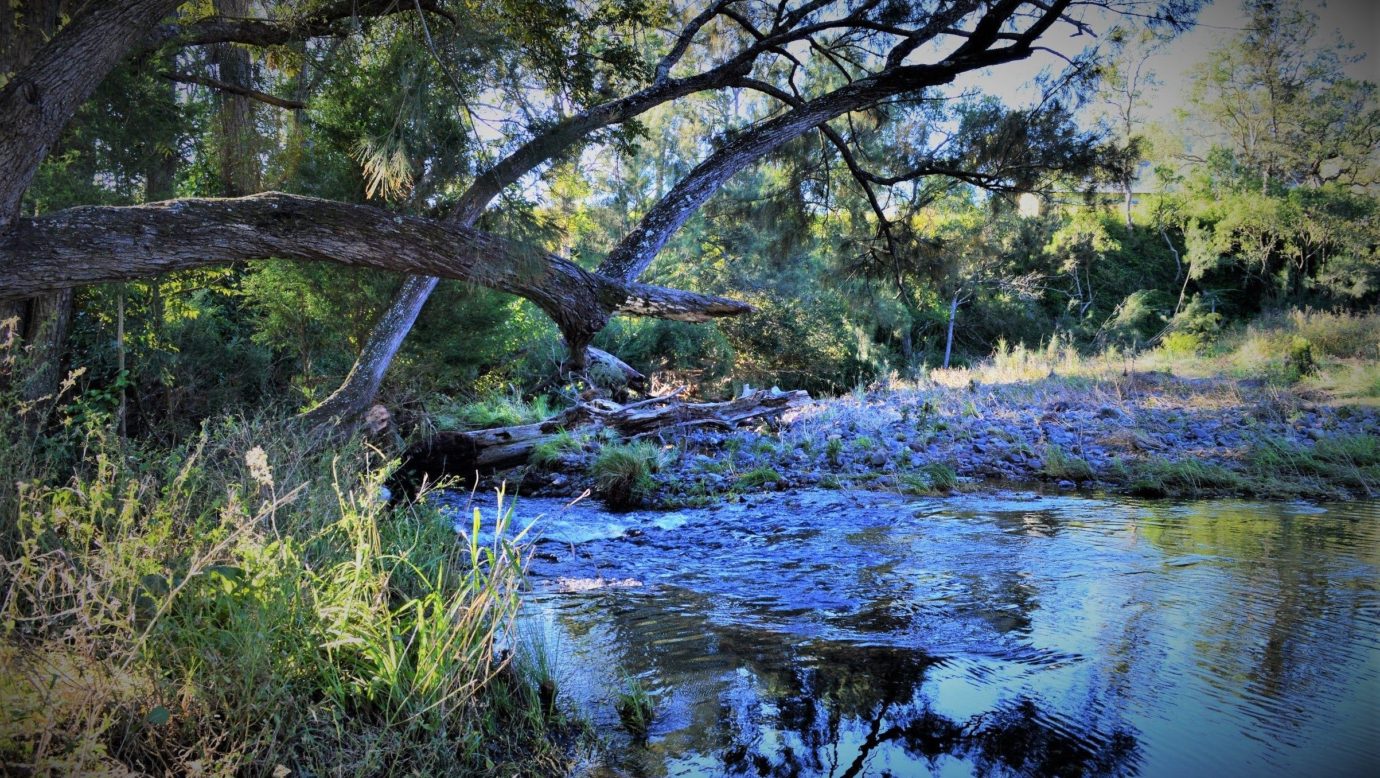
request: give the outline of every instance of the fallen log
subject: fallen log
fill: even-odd
[[[471,481],[504,469],[525,464],[535,448],[564,432],[583,427],[606,428],[629,440],[705,426],[729,431],[748,422],[775,417],[810,400],[807,392],[771,390],[748,392],[730,401],[692,404],[680,399],[681,390],[625,405],[598,399],[576,405],[541,422],[482,430],[440,432],[407,449],[395,480],[412,492],[423,482],[433,482],[448,475]]]

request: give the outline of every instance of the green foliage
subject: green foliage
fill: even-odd
[[[845,447],[841,438],[837,437],[829,437],[826,443],[825,451],[827,459],[832,465],[837,466],[840,462],[841,456]]]
[[[942,462],[930,462],[916,472],[903,474],[897,478],[903,492],[917,494],[941,494],[950,492],[958,488],[960,482],[956,472],[949,464]]]
[[[549,398],[543,394],[528,400],[517,393],[493,393],[470,401],[444,400],[441,406],[432,411],[432,419],[439,429],[480,429],[528,424],[543,420],[553,414]]]
[[[758,488],[785,480],[780,473],[770,466],[759,466],[740,475],[734,488],[743,489]]]
[[[1136,463],[1129,479],[1131,490],[1135,493],[1151,497],[1186,496],[1240,491],[1245,485],[1245,480],[1238,474],[1221,466],[1191,459],[1177,460],[1155,458]]]
[[[656,715],[656,700],[638,678],[629,675],[624,681],[623,688],[619,691],[615,704],[615,708],[624,727],[635,740],[644,741],[648,734],[650,726]]]

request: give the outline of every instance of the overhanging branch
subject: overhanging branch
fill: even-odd
[[[568,335],[598,332],[610,316],[622,313],[697,322],[751,312],[750,305],[726,298],[600,277],[561,257],[521,246],[483,231],[424,218],[398,215],[376,208],[279,193],[229,199],[189,199],[126,207],[92,206],[67,209],[38,218],[21,220],[0,241],[0,301],[83,285],[127,280],[172,271],[242,261],[274,258],[334,262],[351,266],[456,279],[525,297],[541,307]]]

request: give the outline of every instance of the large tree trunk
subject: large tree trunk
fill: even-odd
[[[181,0],[128,0],[99,4],[57,33],[57,27],[64,4],[61,0],[35,0],[4,12],[6,19],[0,23],[0,73],[14,74],[0,91],[0,203],[0,237],[10,231],[19,220],[22,198],[42,161],[76,111],[112,69],[160,18],[173,11]],[[46,418],[47,398],[55,397],[62,374],[62,360],[71,323],[73,294],[70,286],[37,296],[24,305],[7,305],[10,315],[22,310],[25,360],[30,372],[21,379],[19,396],[29,405],[28,424],[36,427]]]
[[[31,62],[19,71],[0,91],[0,153],[0,234],[17,215],[21,200],[39,165],[79,106],[88,98],[120,60],[146,37],[160,19],[174,10],[182,0],[120,0],[116,2],[93,3],[91,10],[81,14],[36,52]]]

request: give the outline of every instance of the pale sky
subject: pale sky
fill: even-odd
[[[1173,41],[1148,63],[1162,84],[1147,95],[1147,108],[1142,114],[1150,122],[1167,123],[1172,120],[1174,110],[1182,106],[1190,85],[1190,75],[1194,66],[1205,61],[1209,52],[1237,35],[1246,23],[1241,0],[1217,0],[1200,13],[1197,26]],[[1346,68],[1352,77],[1380,83],[1380,0],[1309,0],[1305,5],[1320,16],[1317,43],[1329,43],[1339,36],[1352,44],[1352,55],[1363,55],[1363,60]],[[1043,68],[1057,69],[1064,63],[1053,55],[1040,54],[1030,62],[1018,63],[971,75],[958,84],[964,87],[976,87],[1011,104],[1028,103],[1034,94],[1029,82],[1031,74]],[[1066,26],[1053,29],[1044,40],[1050,47],[1067,54],[1079,52],[1090,42],[1087,36],[1073,37]],[[1109,21],[1088,19],[1099,27],[1108,27]]]

